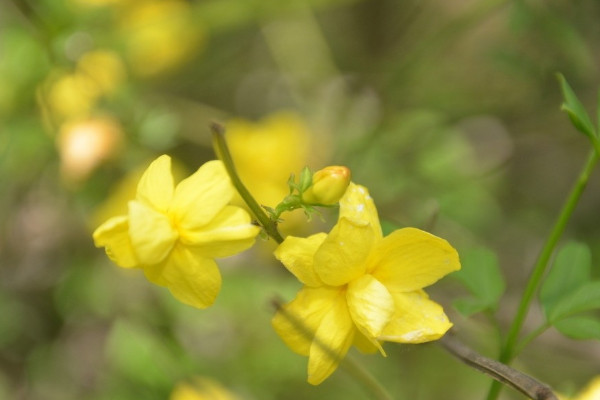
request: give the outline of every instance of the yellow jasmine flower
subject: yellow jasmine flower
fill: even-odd
[[[214,380],[202,377],[197,377],[188,382],[182,382],[177,385],[171,394],[169,400],[236,400],[240,398],[238,397],[220,384]]]
[[[38,101],[45,112],[52,112],[53,117],[70,120],[88,117],[101,98],[106,97],[116,92],[126,79],[125,67],[118,55],[112,51],[104,50],[96,50],[83,55],[78,61],[75,69],[71,72],[56,70],[48,77],[38,92]]]
[[[576,397],[565,397],[559,395],[559,399],[564,400],[600,400],[600,376],[596,376]]]
[[[289,192],[287,181],[291,171],[299,171],[306,165],[307,161],[311,135],[305,123],[296,114],[289,112],[277,112],[256,123],[242,119],[234,119],[227,123],[227,141],[236,167],[242,180],[261,205],[276,206]]]
[[[134,72],[139,75],[146,77],[152,77],[172,70],[194,56],[204,46],[205,38],[205,31],[194,16],[194,11],[190,2],[179,0],[144,0],[129,3],[123,9],[120,21],[120,29],[123,39],[128,59]]]
[[[98,117],[74,121],[62,125],[57,140],[57,144],[61,157],[61,175],[69,182],[80,182],[87,178],[92,171],[102,162],[114,156],[122,146],[124,137],[120,124],[115,120],[109,117]]]
[[[214,258],[232,255],[245,250],[253,244],[259,228],[251,224],[250,216],[245,210],[228,204],[235,193],[221,160],[208,161],[192,175],[175,186],[173,180],[170,157],[163,155],[154,161],[144,173],[137,187],[136,199],[128,203],[128,214],[111,218],[92,233],[96,247],[105,247],[107,255],[118,265],[125,268],[141,268],[149,280],[158,285],[167,287],[176,298],[186,304],[201,308],[209,307],[214,301],[220,289],[221,277]]]
[[[294,300],[277,312],[272,322],[277,333],[293,351],[309,357],[308,370],[308,382],[315,385],[320,383],[335,370],[352,344],[364,352],[373,352],[378,349],[384,354],[379,341],[389,341],[403,343],[420,343],[438,339],[452,326],[440,305],[430,300],[422,288],[432,284],[450,272],[460,269],[458,254],[445,240],[415,228],[400,229],[383,238],[375,205],[366,188],[352,183],[340,201],[340,213],[338,223],[329,234],[321,233],[305,238],[288,236],[275,252],[276,256],[304,285]]]

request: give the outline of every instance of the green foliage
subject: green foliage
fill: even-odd
[[[589,248],[585,244],[576,242],[569,242],[561,248],[557,255],[552,268],[548,274],[540,290],[539,298],[543,306],[546,311],[552,310],[565,294],[571,293],[589,280],[591,268],[591,253]]]
[[[560,83],[563,95],[564,101],[560,108],[567,113],[574,126],[581,132],[593,140],[598,136],[587,112],[570,86],[562,74],[557,74]]]
[[[553,266],[542,286],[540,292],[540,300],[548,323],[552,325],[566,336],[576,339],[600,339],[600,318],[592,314],[586,314],[600,309],[600,281],[591,281],[591,252],[587,245],[575,242],[569,242],[560,249]]]
[[[595,339],[600,340],[600,319],[593,316],[580,315],[559,320],[554,323],[554,327],[564,335],[573,339],[583,340],[590,339]]]
[[[123,319],[115,322],[109,335],[106,350],[108,361],[118,374],[140,385],[158,390],[168,391],[176,377],[173,371],[178,371],[182,360],[178,360],[164,343],[153,333],[143,326]]]
[[[471,293],[472,297],[457,299],[453,304],[458,311],[467,316],[473,314],[484,311],[495,311],[500,298],[504,292],[506,284],[499,267],[498,259],[495,253],[489,249],[485,248],[476,248],[462,253],[461,260],[462,269],[453,274]]]

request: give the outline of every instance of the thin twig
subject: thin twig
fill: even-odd
[[[270,219],[242,182],[235,168],[234,163],[225,139],[225,130],[223,126],[215,122],[210,125],[213,136],[213,146],[217,155],[223,162],[233,185],[256,218],[266,233],[278,243],[283,243],[283,238],[277,228],[276,222]]]
[[[537,400],[558,400],[558,398],[549,386],[517,370],[495,360],[482,356],[459,341],[452,333],[448,333],[439,341],[444,348],[450,353],[468,365],[490,376],[497,381],[510,386],[532,399]]]

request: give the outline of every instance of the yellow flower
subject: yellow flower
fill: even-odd
[[[344,194],[350,182],[351,176],[350,170],[344,166],[328,166],[316,172],[312,178],[312,184],[302,195],[303,200],[307,203],[315,204],[332,205],[337,203]]]
[[[600,376],[597,376],[575,397],[568,398],[570,397],[559,396],[559,399],[564,400],[600,400]]]
[[[204,30],[195,17],[190,2],[179,0],[145,0],[132,2],[125,7],[120,22],[121,32],[129,61],[134,72],[139,75],[149,77],[172,70],[195,55],[199,49],[204,46],[205,38]]]
[[[102,162],[115,155],[122,145],[123,139],[123,133],[121,127],[116,120],[108,117],[92,118],[70,122],[61,126],[60,133],[57,139],[57,144],[61,157],[61,173],[68,182],[79,182],[83,180]]]
[[[200,308],[209,307],[214,301],[221,287],[221,276],[213,258],[229,256],[245,250],[253,244],[259,228],[251,224],[250,216],[245,210],[228,204],[235,192],[221,161],[210,161],[202,166],[192,175],[174,187],[170,157],[163,155],[154,161],[148,168],[138,184],[136,199],[129,202],[127,215],[113,217],[97,228],[93,235],[96,247],[105,247],[107,255],[118,265],[125,268],[142,268],[147,278],[153,283],[167,287],[180,302]]]
[[[389,341],[403,343],[420,343],[438,339],[452,326],[440,305],[430,300],[422,288],[432,284],[445,275],[460,268],[458,254],[445,240],[414,228],[400,229],[383,238],[375,206],[365,187],[351,183],[341,201],[339,221],[329,234],[321,233],[305,238],[288,236],[275,252],[276,257],[305,285],[294,300],[283,307],[274,317],[272,323],[277,333],[293,351],[309,357],[308,370],[308,382],[315,385],[320,383],[335,370],[352,344],[364,352],[373,352],[378,349],[384,354],[379,341]]]
[[[259,203],[274,207],[290,192],[286,182],[291,172],[300,170],[306,165],[310,140],[310,133],[304,122],[297,115],[290,112],[280,112],[271,115],[258,122],[254,123],[243,119],[235,119],[227,123],[227,141],[236,167],[242,180]]]
[[[85,54],[78,60],[75,70],[71,72],[55,70],[46,80],[38,92],[38,101],[45,112],[52,112],[53,116],[63,119],[71,119],[84,118],[88,116],[102,97],[106,97],[114,93],[126,80],[125,67],[117,54],[107,50],[96,50]]]
[[[236,400],[239,398],[217,382],[211,379],[201,377],[197,377],[189,382],[182,382],[177,385],[171,394],[169,400]]]

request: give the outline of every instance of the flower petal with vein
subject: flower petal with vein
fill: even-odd
[[[383,238],[375,204],[365,187],[351,183],[340,202],[340,213],[338,221],[329,234],[320,233],[306,238],[288,236],[276,250],[275,255],[304,285],[294,300],[282,307],[274,317],[272,323],[279,336],[293,351],[309,357],[308,370],[308,383],[318,385],[333,372],[353,344],[362,352],[371,353],[378,350],[383,354],[382,341],[405,343],[421,343],[439,339],[452,326],[441,306],[430,299],[423,289],[449,273],[460,269],[458,254],[445,240],[415,228],[400,229]]]
[[[234,194],[234,190],[222,162],[216,160],[207,162],[192,175],[175,186],[173,181],[170,156],[163,155],[154,161],[144,173],[137,187],[136,199],[129,202],[127,215],[113,217],[97,228],[93,235],[96,247],[104,247],[109,258],[118,265],[125,268],[141,268],[151,282],[168,288],[179,301],[198,308],[206,308],[213,303],[221,288],[221,275],[213,258],[236,254],[252,246],[259,229],[251,223],[250,215],[241,208],[228,205]]]

